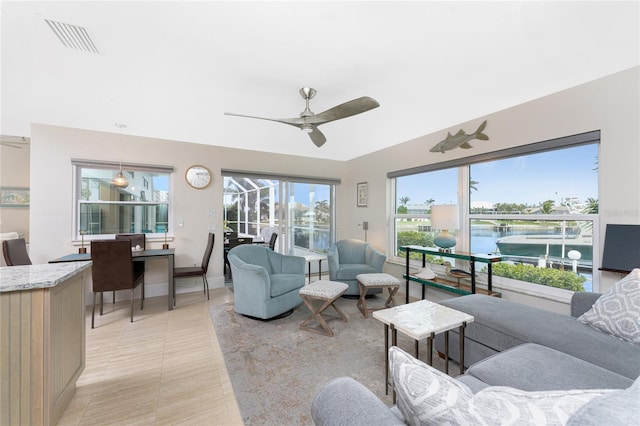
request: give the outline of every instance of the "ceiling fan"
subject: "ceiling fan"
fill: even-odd
[[[21,149],[23,146],[27,146],[29,144],[29,140],[25,137],[20,137],[4,135],[0,135],[0,145],[9,147],[17,149]]]
[[[314,114],[309,107],[309,101],[318,93],[314,88],[304,87],[299,90],[300,95],[306,100],[306,108],[300,113],[300,117],[292,118],[270,118],[260,117],[231,113],[226,112],[225,115],[259,119],[279,122],[300,128],[303,132],[308,133],[315,146],[320,147],[326,142],[326,138],[323,133],[318,130],[318,126],[326,123],[355,115],[371,110],[379,106],[379,103],[374,99],[366,96],[355,99],[336,106],[318,114]]]

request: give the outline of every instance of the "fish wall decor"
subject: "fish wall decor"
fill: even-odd
[[[483,140],[489,140],[488,136],[482,132],[486,126],[487,122],[486,119],[474,133],[466,134],[461,128],[454,136],[449,132],[447,133],[447,137],[430,149],[430,152],[440,152],[445,153],[445,151],[452,150],[459,147],[465,149],[473,148],[468,142],[474,139]]]

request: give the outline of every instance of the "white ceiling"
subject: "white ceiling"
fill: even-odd
[[[347,160],[638,65],[640,53],[639,1],[563,2],[468,2],[394,1],[288,2],[200,1],[16,2],[2,1],[2,135],[29,136],[31,122],[215,145],[341,160]],[[318,89],[310,108],[317,113],[344,102],[365,95],[375,98],[382,106],[360,115],[326,124],[320,128],[329,141],[318,149],[301,130],[283,124],[224,115],[224,111],[268,117],[296,117],[305,107],[297,89],[305,85]],[[55,20],[86,28],[101,54],[94,54],[64,47],[43,19]],[[128,126],[121,130],[116,123]]]

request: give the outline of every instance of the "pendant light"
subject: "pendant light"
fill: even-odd
[[[119,188],[124,188],[128,187],[129,183],[129,181],[122,171],[122,164],[120,161],[120,169],[118,174],[112,179],[110,183],[115,186]],[[127,126],[123,124],[116,123],[115,126],[119,128],[121,130]]]
[[[122,166],[120,162],[120,170],[118,174],[111,180],[111,184],[115,186],[123,189],[129,186],[129,180],[124,175],[122,171]]]

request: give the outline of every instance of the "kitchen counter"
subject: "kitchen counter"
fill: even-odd
[[[46,264],[4,267],[0,268],[0,346],[0,355],[0,425],[56,425],[75,393],[77,380],[85,368],[85,288],[91,275],[91,261],[66,264]]]

